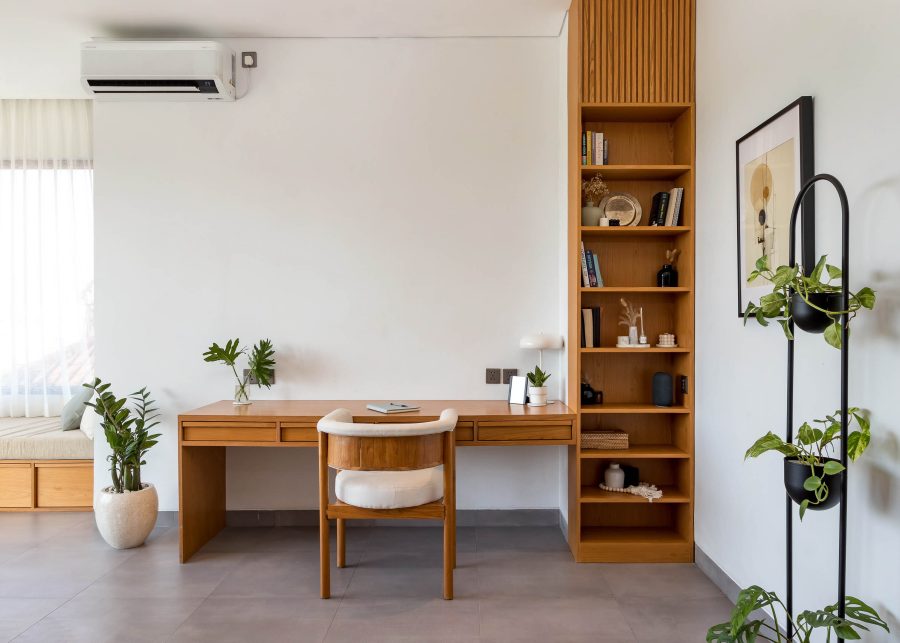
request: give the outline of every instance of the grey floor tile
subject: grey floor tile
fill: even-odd
[[[67,550],[53,548],[47,549],[33,548],[12,560],[0,566],[0,597],[71,598],[102,576],[126,561],[134,555],[134,550],[114,550],[110,548],[103,550],[82,549],[74,540],[71,548]]]
[[[559,642],[589,640],[611,642],[635,642],[635,637],[619,607],[614,599],[579,596],[571,596],[551,599],[495,598],[479,598],[480,634],[483,639],[502,641],[542,640]]]
[[[694,564],[616,564],[600,566],[610,588],[616,597],[636,597],[692,599],[697,598],[718,598],[723,594]]]
[[[459,598],[452,601],[444,601],[439,595],[431,597],[424,593],[417,596],[391,597],[372,595],[352,595],[348,594],[341,603],[325,641],[433,641],[470,640],[478,637],[478,605],[476,601]]]
[[[537,598],[555,598],[567,596],[582,597],[612,598],[613,595],[601,570],[594,566],[575,563],[567,552],[538,552],[507,551],[479,553],[475,555],[473,563],[477,570],[477,596],[489,598],[508,597]]]
[[[729,621],[733,606],[727,598],[722,595],[716,598],[688,599],[674,597],[663,599],[642,599],[636,598],[619,600],[620,608],[640,643],[693,643],[705,640],[708,628],[716,624]]]
[[[283,597],[318,598],[320,590],[320,575],[318,553],[308,552],[303,553],[291,552],[257,552],[248,555],[237,567],[228,573],[211,595],[219,597]],[[331,581],[331,593],[333,597],[341,597],[355,571],[353,566],[341,569],[336,568],[332,558]],[[350,564],[355,564],[351,557]]]
[[[202,599],[165,598],[106,598],[102,600],[86,597],[75,597],[29,628],[16,639],[17,643],[57,641],[76,642],[150,642],[161,641],[172,635],[181,623],[202,603]]]
[[[74,528],[87,524],[93,524],[93,512],[52,512],[40,513],[0,513],[0,551],[9,546],[33,547],[58,534],[64,534]]]
[[[68,599],[62,598],[0,598],[0,641],[9,641],[35,623],[63,604]]]
[[[554,551],[563,552],[568,551],[568,546],[560,530],[554,527],[482,527],[477,529],[476,538],[476,551],[480,552],[493,551]]]
[[[426,550],[441,551],[443,547],[443,530],[439,527],[373,527],[366,529],[371,532],[365,546],[367,550],[410,551],[422,551]],[[476,527],[457,527],[457,552],[475,552]]]
[[[339,605],[339,600],[283,598],[227,598],[213,597],[206,600],[178,629],[173,637],[174,641],[220,641],[242,643],[248,641],[271,642],[289,641],[298,642],[323,641]]]

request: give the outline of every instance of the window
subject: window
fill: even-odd
[[[91,102],[84,100],[0,100],[0,416],[57,416],[65,402],[80,385],[93,377],[93,176]]]

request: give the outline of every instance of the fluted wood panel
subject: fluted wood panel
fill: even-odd
[[[694,59],[694,0],[583,0],[581,18],[582,101],[590,103],[651,103],[692,102],[694,97],[693,77]]]

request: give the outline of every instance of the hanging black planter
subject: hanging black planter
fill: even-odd
[[[816,504],[816,497],[814,492],[805,490],[804,485],[805,480],[811,475],[812,470],[809,464],[794,459],[784,458],[784,482],[787,493],[794,502],[798,504],[805,500],[809,500],[808,510],[826,510],[838,504],[842,496],[842,479],[845,471],[828,475],[824,474],[824,466],[815,466],[815,475],[823,479],[829,490],[829,494],[823,502]],[[830,458],[822,458],[823,461],[840,461]]]
[[[834,322],[827,314],[809,305],[798,292],[791,295],[791,315],[795,325],[805,331],[811,333],[822,333]],[[819,308],[833,312],[841,312],[841,293],[810,293],[807,297],[810,302]]]

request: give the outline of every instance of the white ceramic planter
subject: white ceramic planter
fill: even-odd
[[[545,406],[547,403],[548,387],[544,386],[540,387],[529,387],[529,406]]]
[[[142,545],[155,525],[158,512],[158,495],[154,486],[146,483],[141,491],[118,494],[109,492],[107,487],[96,494],[94,506],[95,518],[98,529],[106,542],[115,549],[126,549]]]
[[[582,226],[597,226],[601,220],[602,211],[600,207],[594,205],[590,202],[582,208]]]

